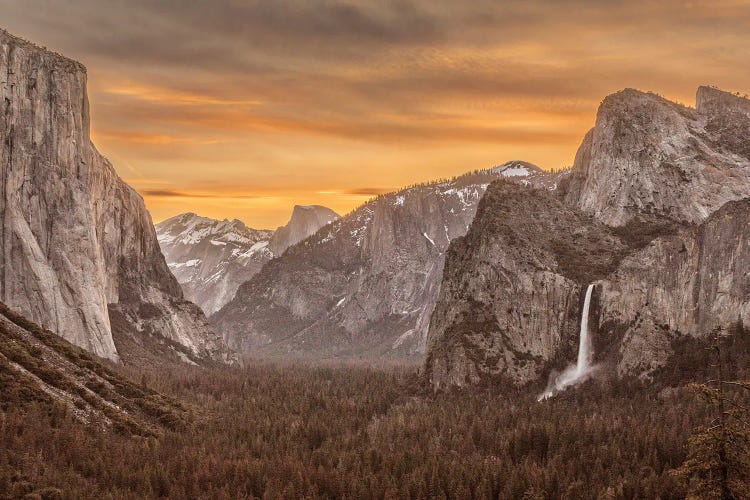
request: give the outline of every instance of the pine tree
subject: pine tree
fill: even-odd
[[[738,500],[750,497],[750,427],[748,423],[749,409],[739,402],[737,391],[750,391],[750,382],[724,380],[723,365],[721,348],[722,332],[720,328],[713,331],[712,348],[717,354],[717,370],[718,378],[703,384],[693,384],[692,386],[699,396],[712,410],[715,415],[709,425],[699,427],[689,439],[687,460],[674,472],[676,476],[684,481],[688,490],[687,498],[704,499]]]

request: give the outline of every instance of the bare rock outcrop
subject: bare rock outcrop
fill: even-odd
[[[475,384],[493,376],[515,386],[535,381],[548,369],[574,359],[583,283],[596,282],[589,327],[594,337],[595,361],[614,369],[615,374],[648,378],[673,357],[677,343],[686,339],[705,339],[715,327],[741,332],[750,319],[750,154],[750,100],[709,87],[699,88],[695,110],[653,95],[627,89],[603,100],[594,129],[587,134],[579,150],[573,170],[562,175],[556,201],[541,191],[520,197],[499,184],[489,187],[467,236],[451,243],[438,302],[431,320],[426,373],[435,388]]]
[[[698,227],[686,228],[674,235],[657,238],[642,250],[624,259],[617,271],[601,283],[600,311],[598,317],[600,335],[610,337],[600,341],[617,347],[613,350],[619,373],[646,376],[664,363],[672,352],[671,342],[682,336],[707,338],[717,326],[727,331],[737,324],[750,325],[750,198],[727,203]]]
[[[530,164],[511,162],[495,168],[470,174],[448,181],[424,184],[381,196],[320,230],[313,236],[288,249],[282,256],[269,262],[260,273],[239,288],[234,299],[210,319],[223,332],[229,345],[243,352],[316,356],[374,357],[423,355],[425,349],[427,328],[441,282],[445,252],[451,240],[466,233],[487,185],[494,180],[508,176],[519,184],[554,185],[549,176]]]
[[[639,214],[689,223],[699,223],[727,202],[750,196],[750,100],[708,87],[700,87],[697,93],[697,106],[694,110],[653,94],[627,89],[605,98],[598,112],[595,126],[586,136],[578,151],[572,172],[560,186],[560,191],[568,202],[611,226],[623,226]]]
[[[90,140],[85,68],[80,64],[0,31],[0,234],[0,299],[32,320],[99,356],[115,359],[119,356],[112,332],[111,313],[116,311],[123,320],[121,330],[130,336],[151,335],[184,346],[195,358],[225,360],[231,357],[222,339],[211,330],[200,309],[183,299],[181,288],[170,272],[161,253],[149,215],[140,196],[119,178],[109,162],[97,152]]]
[[[314,234],[322,227],[338,219],[339,215],[332,210],[326,207],[318,205],[311,205],[305,206],[295,205],[290,219],[286,225],[277,228],[270,240],[269,245],[269,249],[274,256],[280,256],[290,247]]]
[[[498,180],[490,186],[481,201],[475,218],[466,236],[453,240],[449,249],[439,296],[429,327],[426,373],[435,388],[470,385],[489,379],[500,379],[509,384],[521,385],[538,379],[545,368],[560,356],[573,358],[577,343],[581,305],[586,284],[608,275],[628,251],[628,246],[608,227],[562,202],[548,191],[529,188]]]

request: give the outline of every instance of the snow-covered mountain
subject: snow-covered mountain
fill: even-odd
[[[510,162],[494,168],[475,172],[450,180],[419,185],[378,197],[324,228],[265,265],[259,274],[239,288],[234,299],[211,318],[232,346],[243,352],[286,353],[319,356],[371,356],[420,354],[424,351],[427,328],[442,276],[445,249],[452,239],[464,235],[475,214],[477,204],[490,182],[503,178],[540,187],[555,186],[555,177],[528,163]]]
[[[208,316],[212,314],[233,298],[238,287],[260,271],[265,263],[284,252],[287,247],[309,236],[339,216],[331,210],[321,206],[295,207],[289,222],[276,231],[251,229],[239,220],[217,220],[190,213],[181,214],[156,224],[158,240],[170,269],[181,285],[186,296],[200,306]]]
[[[268,230],[257,230],[249,228],[239,220],[218,220],[199,216],[193,213],[185,213],[166,220],[156,225],[157,237],[170,269],[180,283],[187,298],[195,302],[209,315],[218,310],[233,297],[239,285],[256,274],[265,263],[274,256],[268,247],[273,232]]]

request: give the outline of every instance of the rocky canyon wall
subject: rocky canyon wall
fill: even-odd
[[[96,150],[89,137],[89,113],[86,89],[86,70],[81,64],[0,31],[0,241],[0,297],[6,304],[77,345],[105,358],[118,359],[118,353],[112,333],[111,312],[118,311],[126,320],[130,336],[144,334],[161,337],[182,346],[197,357],[224,360],[231,358],[222,340],[211,329],[199,309],[184,299],[179,285],[169,271],[161,253],[149,215],[140,196],[119,178],[110,163]]]

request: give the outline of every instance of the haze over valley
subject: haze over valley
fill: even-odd
[[[578,41],[554,37],[575,26],[556,3],[459,6],[445,2],[319,2],[135,3],[127,7],[76,0],[37,11],[32,3],[0,2],[18,32],[0,32],[0,498],[749,498],[750,494],[750,125],[750,81],[744,68],[750,8],[741,2],[623,6],[574,2],[582,22]],[[665,55],[676,19],[693,36],[693,55],[677,48]],[[485,40],[487,26],[506,28],[514,43]],[[663,36],[636,39],[644,15]],[[187,62],[196,66],[194,79],[181,85]],[[501,60],[504,85],[487,68]],[[663,55],[664,65],[642,62],[647,54]],[[252,76],[254,98],[239,89]],[[518,32],[510,20],[527,24],[529,33]],[[93,66],[68,57],[67,46]],[[700,75],[688,98],[683,87]],[[174,37],[164,46],[158,27]],[[631,81],[665,85],[633,88]],[[560,76],[582,83],[578,92]],[[91,30],[69,31],[84,22]]]

